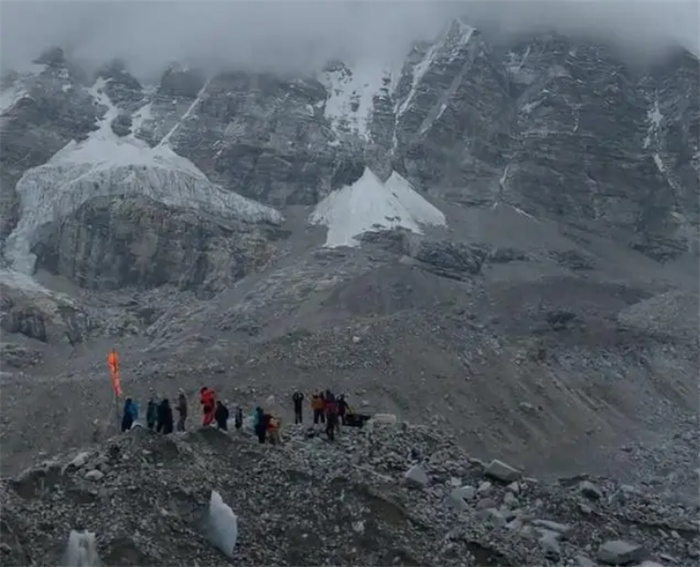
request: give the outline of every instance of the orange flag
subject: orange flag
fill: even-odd
[[[110,372],[111,379],[113,388],[116,396],[120,397],[123,393],[121,388],[119,370],[119,357],[115,349],[112,349],[108,355],[107,360]]]

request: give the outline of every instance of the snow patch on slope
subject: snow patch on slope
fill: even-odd
[[[131,136],[121,138],[112,132],[110,124],[119,112],[102,89],[105,83],[102,78],[89,90],[96,100],[108,108],[97,129],[83,142],[72,141],[57,153],[44,165],[28,170],[17,183],[16,190],[20,198],[21,218],[17,226],[6,242],[5,255],[14,269],[27,274],[33,273],[36,258],[31,251],[37,231],[40,227],[70,214],[91,198],[124,195],[142,195],[169,206],[195,210],[227,218],[235,218],[249,222],[268,222],[276,224],[282,222],[282,215],[276,210],[226,190],[214,184],[189,160],[176,154],[169,146],[160,145],[154,148]]]
[[[355,64],[352,68],[343,65],[339,68],[321,73],[319,80],[326,88],[328,95],[325,106],[324,114],[326,118],[336,130],[352,132],[362,139],[368,139],[369,124],[374,106],[374,97],[379,95],[385,79],[391,82],[394,74],[391,68],[384,64],[372,61]]]
[[[412,66],[406,66],[405,73],[410,73],[411,87],[403,100],[397,100],[395,107],[395,124],[392,147],[395,152],[398,145],[397,126],[402,117],[410,108],[419,92],[420,86],[430,68],[434,65],[440,67],[451,64],[467,55],[465,50],[477,30],[459,19],[450,22],[436,41],[428,47],[419,61]],[[428,131],[442,116],[447,109],[449,101],[456,91],[461,81],[466,68],[463,64],[461,71],[445,87],[438,87],[439,98],[435,107],[430,110],[423,120],[418,132],[420,136]]]
[[[333,248],[342,246],[355,247],[359,245],[357,237],[368,231],[383,229],[393,229],[401,227],[416,233],[422,233],[422,225],[446,226],[446,216],[415,191],[407,180],[394,171],[384,184],[370,169],[366,168],[361,178],[353,184],[331,193],[317,205],[309,220],[313,224],[326,226],[328,230],[325,246]]]
[[[211,78],[207,80],[198,93],[195,99],[180,119],[166,135],[165,135],[158,145],[162,146],[168,144],[172,136],[177,130],[192,114],[201,101],[204,94],[211,80]]]
[[[151,111],[152,107],[152,103],[150,102],[140,108],[133,114],[132,119],[132,128],[131,130],[132,134],[136,134],[144,125],[146,123],[154,119]]]
[[[422,60],[415,65],[412,70],[412,82],[410,91],[406,98],[401,104],[397,106],[396,113],[396,117],[397,121],[405,112],[412,101],[416,93],[416,89],[425,74],[429,68],[439,48],[439,42],[436,42],[428,48]]]
[[[644,141],[644,149],[648,148],[651,144],[653,138],[658,135],[660,126],[663,119],[663,115],[660,110],[658,100],[655,100],[654,105],[647,113],[647,120],[649,124],[647,136]]]

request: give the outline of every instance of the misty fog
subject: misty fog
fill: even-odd
[[[536,30],[553,30],[612,41],[630,57],[650,61],[678,43],[698,54],[698,2],[690,0],[641,2],[634,0],[583,1],[579,0],[532,1],[528,0],[439,2],[433,0],[389,2],[350,0],[263,0],[227,2],[192,0],[185,2],[135,2],[104,0],[76,2],[68,0],[19,1],[2,1],[0,16],[0,60],[3,70],[25,68],[46,46],[59,45],[72,57],[93,66],[115,57],[123,58],[134,75],[145,80],[162,71],[169,61],[178,61],[215,68],[221,67],[293,72],[315,69],[333,57],[348,60],[371,57],[389,62],[403,56],[413,41],[433,39],[451,18],[460,15],[497,40]]]

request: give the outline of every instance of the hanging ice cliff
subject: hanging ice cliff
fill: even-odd
[[[114,132],[113,125],[120,113],[104,90],[109,82],[100,77],[89,91],[97,104],[107,108],[96,129],[82,142],[71,141],[45,164],[26,171],[16,185],[21,210],[19,222],[8,238],[5,247],[5,257],[13,269],[26,274],[33,274],[37,258],[33,251],[40,228],[71,215],[87,202],[103,197],[139,198],[154,201],[163,205],[219,218],[254,223],[280,224],[283,216],[274,209],[226,190],[213,183],[189,160],[175,153],[168,144],[168,139],[177,126],[154,148],[130,134],[121,138]]]

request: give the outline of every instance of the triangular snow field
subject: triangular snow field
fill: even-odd
[[[331,193],[317,205],[309,219],[310,223],[327,226],[328,230],[325,246],[333,248],[342,246],[355,247],[360,244],[356,237],[366,232],[379,229],[394,229],[399,227],[421,234],[423,225],[445,226],[446,220],[445,215],[426,200],[412,188],[409,182],[396,172],[384,183],[367,167],[361,178],[351,185]]]

